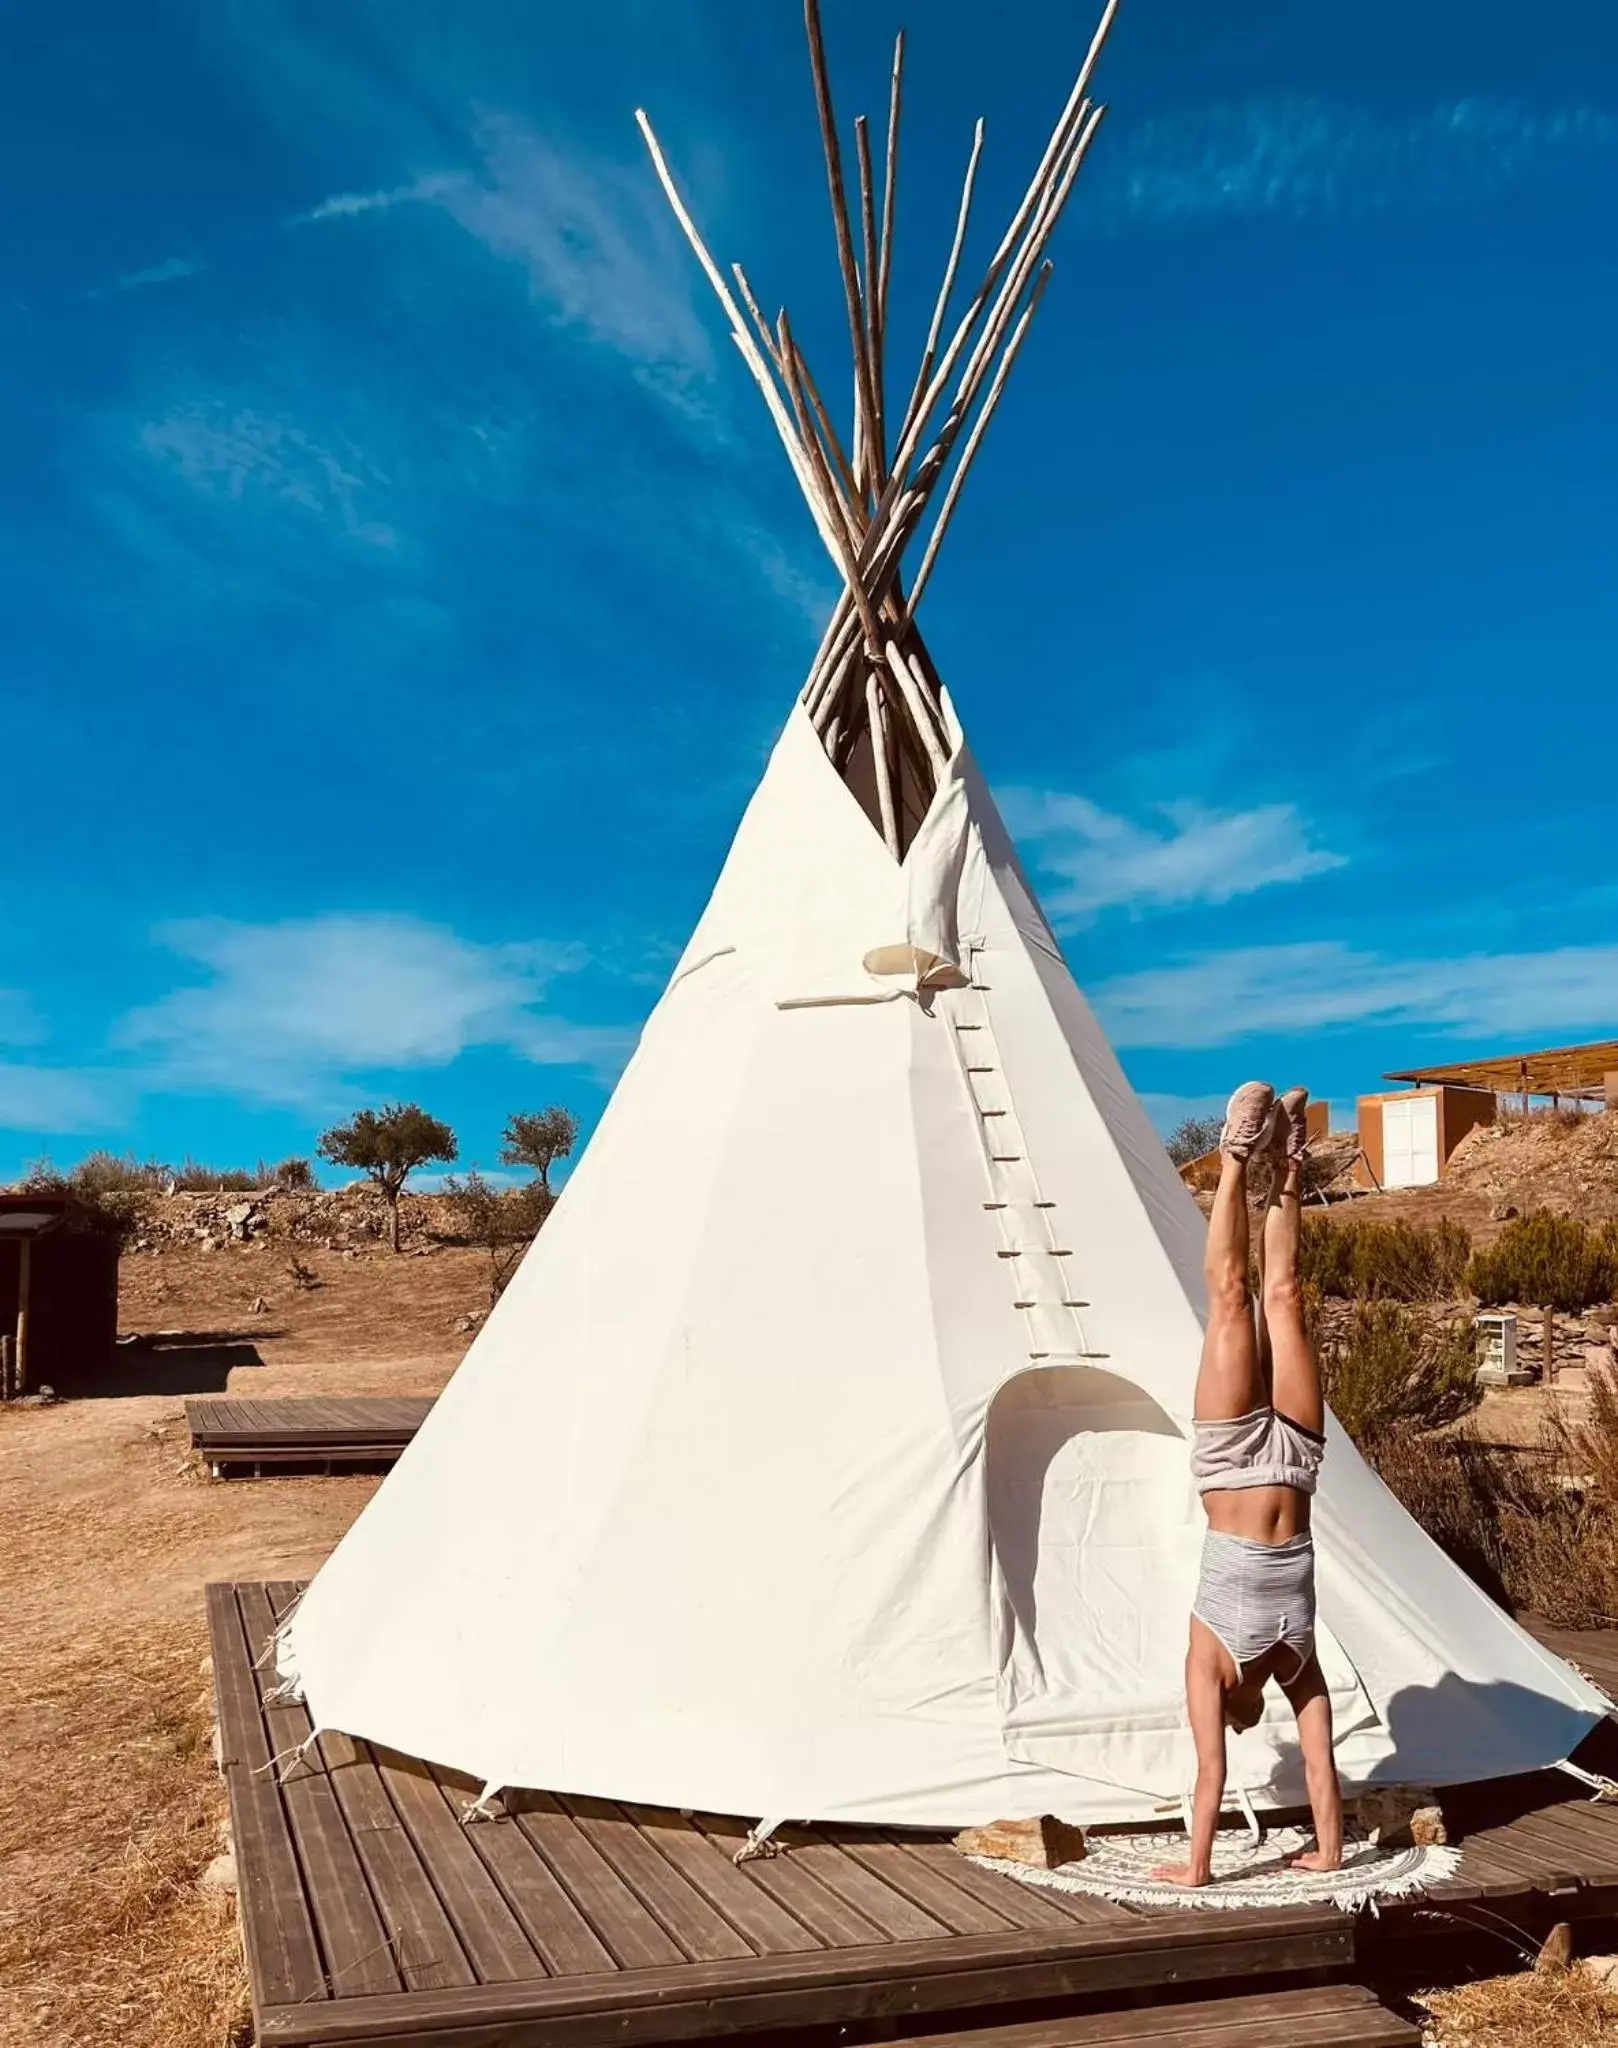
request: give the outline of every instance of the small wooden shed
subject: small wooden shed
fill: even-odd
[[[1490,1090],[1441,1084],[1363,1096],[1358,1099],[1358,1130],[1361,1157],[1354,1176],[1361,1184],[1387,1188],[1421,1187],[1438,1183],[1460,1139],[1478,1125],[1496,1120],[1496,1097]]]
[[[0,1388],[0,1398],[11,1398],[48,1386],[62,1391],[105,1370],[112,1362],[117,1331],[119,1242],[66,1194],[0,1193],[0,1347],[7,1367]]]

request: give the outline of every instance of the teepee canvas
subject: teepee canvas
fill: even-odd
[[[1100,35],[986,280],[944,342],[978,152],[920,375],[903,413],[886,414],[882,378],[900,74],[897,60],[881,194],[858,128],[859,200],[848,207],[812,0],[810,37],[856,361],[856,431],[845,451],[783,319],[770,329],[739,270],[740,310],[652,153],[774,415],[846,589],[699,923],[565,1195],[420,1434],[312,1584],[281,1636],[280,1664],[317,1724],[474,1774],[490,1788],[531,1787],[764,1817],[953,1826],[1048,1811],[1080,1822],[1143,1820],[1174,1809],[1193,1772],[1180,1677],[1203,1521],[1188,1473],[1189,1412],[1202,1328],[1202,1222],[1063,961],[916,631],[914,611],[957,491],[1043,284],[1042,253],[1096,127],[1086,90]],[[1317,1509],[1322,1648],[1345,1780],[1448,1784],[1563,1760],[1607,1703],[1512,1624],[1427,1540],[1334,1427]],[[1280,1703],[1232,1747],[1231,1782],[1264,1805],[1297,1803],[1303,1781],[1289,1713]],[[931,502],[940,507],[915,577],[901,582],[901,557]]]

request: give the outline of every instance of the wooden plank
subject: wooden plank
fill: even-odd
[[[680,1951],[696,1962],[753,1955],[750,1945],[703,1893],[693,1887],[640,1832],[633,1818],[606,1800],[568,1795],[559,1800],[560,1807],[676,1943]]]
[[[268,1768],[270,1754],[252,1679],[249,1644],[233,1587],[217,1583],[206,1586],[205,1597],[219,1716],[222,1774],[226,1785],[241,1892],[241,1921],[255,2008],[320,1999],[327,1995],[326,1977],[280,1795]]]
[[[1563,1805],[1525,1816],[1511,1824],[1511,1830],[1541,1843],[1554,1862],[1560,1856],[1587,1884],[1602,1885],[1618,1883],[1618,1823],[1608,1810]]]
[[[1352,1958],[1353,1923],[1333,1911],[1273,1911],[1261,1916],[1194,1913],[1143,1917],[1127,1929],[1073,1929],[1066,1936],[1037,1931],[900,1943],[811,1954],[623,1972],[619,1975],[344,2001],[320,2009],[279,2007],[265,2013],[260,2042],[294,2048],[382,2048],[383,2043],[481,2044],[486,2048],[608,2048],[611,2043],[669,2042],[783,2027],[969,2011],[986,2005],[1215,1982],[1236,1977],[1338,1969]]]
[[[801,1864],[894,1940],[913,1940],[950,1933],[942,1921],[916,1905],[851,1858],[838,1841],[820,1830],[780,1830],[778,1836],[787,1859]]]
[[[509,1814],[464,1824],[464,1834],[549,1974],[559,1977],[608,1973],[618,1968],[613,1956],[597,1936],[578,1905]],[[431,1774],[453,1825],[463,1828],[459,1815],[467,1795],[435,1770]]]
[[[634,1808],[642,1832],[659,1851],[741,1933],[756,1952],[764,1954],[801,1952],[821,1947],[820,1941],[758,1882],[748,1868],[738,1868],[685,1817],[662,1809]]]
[[[1392,2044],[1419,2043],[1419,2030],[1389,2013],[1371,1990],[1351,1983],[1184,2003],[1169,2003],[1131,2011],[1099,2013],[901,2039],[887,2048],[1089,2048],[1141,2042],[1172,2044],[1207,2039],[1229,2042],[1244,2037],[1279,2048],[1322,2048],[1342,2040],[1376,2038]]]
[[[398,1989],[403,1981],[394,1961],[389,1932],[384,1928],[322,1757],[317,1748],[292,1765],[289,1758],[278,1766],[281,1796],[299,1856],[333,1994],[336,1998]],[[303,1706],[287,1705],[260,1708],[273,1754],[293,1751],[307,1738],[312,1724]],[[266,1590],[262,1585],[243,1584],[236,1589],[253,1654],[269,1640],[274,1624]]]
[[[684,1960],[677,1945],[555,1799],[549,1794],[526,1795],[516,1822],[568,1890],[618,1964],[625,1969],[637,1969]]]
[[[751,1862],[744,1867],[753,1881],[827,1947],[859,1946],[882,1940],[882,1929],[820,1883],[805,1865],[791,1856],[773,1856]],[[748,1835],[746,1824],[729,1816],[695,1815],[695,1823],[721,1856],[732,1859]]]
[[[945,1841],[901,1841],[907,1856],[942,1874],[949,1881],[1005,1916],[1014,1925],[1022,1928],[1071,1926],[1073,1917],[1060,1910],[1052,1894],[977,1867]]]
[[[424,1765],[385,1748],[373,1747],[372,1754],[380,1781],[414,1847],[421,1868],[434,1891],[479,1982],[519,1981],[547,1974],[545,1966],[469,1837],[472,1831],[449,1812],[437,1783]]]
[[[342,1735],[322,1735],[320,1745],[332,1787],[363,1867],[406,1989],[436,1989],[477,1983],[477,1976],[462,1949],[455,1927],[388,1793],[369,1747]]]
[[[839,1828],[836,1837],[848,1856],[954,1934],[988,1933],[1014,1926],[1012,1918],[980,1897],[954,1884],[947,1874],[906,1854],[903,1848],[878,1830]]]

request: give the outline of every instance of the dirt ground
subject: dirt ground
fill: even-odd
[[[211,1710],[201,1589],[210,1578],[306,1576],[320,1563],[379,1482],[366,1476],[209,1481],[189,1452],[181,1414],[184,1394],[436,1393],[471,1339],[457,1324],[488,1303],[484,1254],[450,1247],[424,1256],[305,1254],[322,1284],[308,1292],[293,1286],[277,1253],[244,1248],[226,1253],[171,1251],[124,1260],[121,1328],[196,1333],[188,1343],[124,1351],[104,1391],[45,1408],[0,1409],[0,1853],[0,2045],[21,2048],[221,2048],[246,2006],[231,1903],[197,1882],[219,1851],[224,1801],[210,1758]]]
[[[380,1483],[372,1476],[209,1481],[187,1448],[181,1405],[185,1394],[436,1393],[471,1340],[465,1319],[487,1306],[487,1259],[479,1250],[439,1247],[424,1255],[302,1253],[321,1284],[309,1291],[292,1284],[283,1247],[134,1254],[124,1260],[121,1323],[125,1332],[170,1332],[161,1346],[124,1348],[115,1375],[92,1396],[0,1412],[0,2035],[0,2048],[219,2048],[246,2040],[246,1990],[232,1903],[206,1876],[220,1850],[224,1800],[210,1757],[212,1711],[201,1589],[210,1578],[308,1576]],[[1571,2047],[1617,2039],[1613,2005],[1586,1987],[1507,1978],[1434,2001],[1429,2039],[1445,2048]]]

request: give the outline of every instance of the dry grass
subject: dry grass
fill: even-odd
[[[1542,1975],[1531,1972],[1486,1980],[1428,1994],[1417,2001],[1431,2017],[1426,2037],[1432,2048],[1607,2048],[1618,2039],[1618,2002],[1583,1971],[1576,1968],[1568,1972]]]
[[[199,1391],[224,1391],[205,1345],[192,1354],[130,1352],[119,1361],[127,1381],[111,1397],[0,1411],[0,1927],[0,2048],[221,2048],[244,2037],[245,1986],[233,1909],[197,1881],[220,1850],[224,1802],[210,1754],[211,1712],[201,1587],[210,1578],[303,1578],[315,1569],[375,1489],[375,1478],[354,1476],[217,1484],[202,1478],[186,1452],[180,1400],[186,1370],[200,1374]],[[260,1355],[262,1366],[233,1364],[231,1393],[436,1393],[468,1339],[459,1324],[487,1300],[483,1255],[469,1248],[400,1259],[308,1252],[322,1285],[311,1293],[284,1277],[285,1250],[188,1252],[125,1259],[124,1327],[251,1331],[228,1355]],[[270,1298],[268,1315],[246,1316],[256,1293]]]
[[[8,1845],[4,1907],[0,1909],[0,1984],[8,1987],[9,2011],[0,2011],[0,2040],[104,2048],[216,2048],[241,2035],[248,2009],[231,1900],[199,1889],[198,1877],[221,1849],[224,1799],[210,1754],[211,1706],[201,1670],[201,1629],[175,1628],[134,1645],[105,1635],[82,1638],[48,1666],[0,1672],[0,1715],[8,1727],[31,1722],[35,1759],[59,1758],[58,1775],[47,1788],[18,1773],[0,1779],[0,1841]]]

